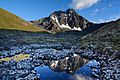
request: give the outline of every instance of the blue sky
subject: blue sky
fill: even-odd
[[[97,22],[101,22],[115,20],[119,18],[120,18],[120,0],[0,0],[0,8],[2,8],[11,12],[24,19],[28,21],[33,20],[34,20],[45,17],[49,16],[52,12],[59,10],[65,10],[69,8],[74,8],[76,11],[77,12],[84,17],[90,21]]]

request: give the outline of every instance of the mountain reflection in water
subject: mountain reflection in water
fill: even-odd
[[[63,59],[57,60],[44,60],[44,65],[40,66],[35,68],[35,70],[40,77],[40,80],[82,80],[80,79],[85,80],[92,80],[92,72],[91,68],[84,64],[87,64],[85,63],[89,64],[88,60],[81,57],[77,55],[75,55],[71,57],[67,57]]]

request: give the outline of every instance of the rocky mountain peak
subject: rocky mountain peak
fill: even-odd
[[[68,13],[72,13],[70,14],[75,13],[76,13],[74,9],[70,8],[65,11]]]
[[[36,21],[32,21],[34,24],[35,22],[35,25],[40,26],[41,26],[46,29],[48,30],[57,31],[57,32],[62,31],[69,31],[74,30],[81,31],[86,28],[90,26],[92,23],[87,20],[78,14],[76,13],[74,9],[68,9],[65,11],[57,11],[53,12],[50,16],[46,18],[41,22],[39,22],[36,24]]]

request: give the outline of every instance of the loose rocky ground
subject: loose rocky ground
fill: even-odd
[[[53,35],[45,33],[35,33],[11,31],[6,31],[2,30],[4,31],[0,31],[0,58],[11,57],[15,55],[22,54],[29,54],[30,56],[30,58],[22,60],[21,60],[17,62],[14,60],[13,59],[7,62],[3,61],[4,62],[0,62],[0,80],[30,80],[37,79],[39,80],[39,77],[34,70],[35,67],[46,64],[44,60],[58,60],[73,56],[76,54],[83,58],[90,60],[94,60],[93,59],[100,63],[100,73],[97,73],[96,66],[91,66],[91,67],[93,71],[93,76],[100,80],[120,80],[120,51],[112,49],[111,46],[106,43],[103,42],[102,44],[106,44],[106,46],[102,46],[99,42],[99,45],[98,43],[90,45],[91,43],[88,44],[84,42],[82,42],[79,35]],[[102,48],[105,51],[101,51]],[[109,55],[107,54],[110,53]]]
[[[120,62],[119,58],[116,57],[116,53],[114,53],[115,55],[111,56],[111,57],[103,53],[97,52],[92,45],[86,48],[79,48],[75,46],[67,47],[64,46],[60,44],[39,44],[29,44],[31,45],[27,45],[16,47],[14,46],[10,48],[14,50],[12,51],[13,50],[4,51],[3,49],[2,54],[6,53],[4,54],[6,55],[1,56],[1,58],[4,57],[8,56],[12,56],[19,53],[20,52],[28,53],[30,54],[30,58],[29,59],[25,59],[17,62],[13,60],[11,60],[7,62],[1,62],[0,67],[0,74],[1,72],[0,79],[3,80],[15,80],[13,79],[19,80],[23,80],[23,79],[27,80],[27,79],[31,80],[35,79],[39,79],[39,77],[34,70],[35,67],[45,64],[44,60],[57,60],[62,59],[66,57],[71,57],[75,55],[76,54],[84,58],[91,60],[93,59],[99,62],[100,64],[100,73],[97,73],[96,66],[91,66],[93,72],[92,72],[95,77],[101,80],[110,80],[108,79],[115,80],[119,80],[120,78]],[[120,54],[120,53],[117,53],[117,55]]]

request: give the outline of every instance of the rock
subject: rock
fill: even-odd
[[[39,60],[36,60],[33,62],[34,66],[40,66],[40,64],[41,64]]]
[[[39,80],[39,77],[34,74],[30,74],[28,75],[23,79],[28,80]]]
[[[24,77],[30,73],[28,70],[16,70],[16,78],[20,77]]]
[[[17,73],[15,72],[17,71],[9,70],[8,69],[9,75],[13,75]]]
[[[0,64],[0,68],[3,68],[4,66],[1,62]]]
[[[19,79],[15,79],[18,80],[25,80],[22,78],[17,78]]]
[[[31,68],[31,64],[29,62],[25,61],[26,62],[21,61],[17,63],[17,69],[26,69],[30,70]]]
[[[96,72],[92,72],[92,75],[98,78],[99,78],[99,76]]]
[[[113,59],[118,58],[120,59],[120,52],[116,52],[114,53],[109,57]]]
[[[120,76],[120,70],[119,70],[119,67],[117,67],[119,64],[120,63],[119,60],[117,60],[117,59],[115,60],[115,59],[109,59],[109,60],[104,61],[104,64],[105,66],[101,67],[101,74],[105,74],[101,76],[107,79],[118,80],[120,79],[119,75]],[[106,64],[106,65],[105,64]]]
[[[93,51],[89,49],[85,51],[82,55],[87,57],[91,57],[93,55]]]

